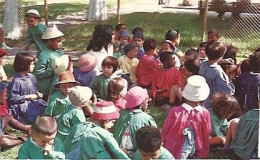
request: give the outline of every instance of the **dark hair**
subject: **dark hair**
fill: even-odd
[[[108,85],[108,92],[106,100],[114,102],[118,100],[120,96],[121,91],[124,89],[124,82],[123,78],[119,77],[117,77],[111,80],[110,81]]]
[[[152,49],[152,50],[156,49],[157,45],[157,41],[155,39],[149,38],[150,39],[146,39],[143,44],[143,47],[146,52]]]
[[[111,44],[113,32],[113,27],[110,25],[96,25],[93,33],[92,38],[89,43],[87,47],[87,51],[90,51],[92,49],[94,51],[98,51],[102,50],[103,46],[107,51],[109,45]]]
[[[206,48],[207,44],[207,42],[202,42],[199,44],[199,48],[198,49],[202,47]]]
[[[212,29],[208,31],[208,34],[213,34],[217,37],[220,38],[220,31],[217,29]]]
[[[121,27],[126,25],[122,23],[120,23],[115,26],[115,30],[117,33],[120,29],[121,31]]]
[[[200,61],[199,59],[189,59],[191,60],[187,60],[184,64],[185,68],[186,66],[187,71],[191,72],[193,75],[199,75]]]
[[[251,70],[252,72],[256,73],[260,73],[260,51],[258,52],[253,53],[255,54],[250,55],[249,60],[250,60]]]
[[[136,137],[136,142],[138,150],[151,153],[156,151],[159,150],[162,144],[162,142],[161,133],[159,129],[153,126],[145,126],[137,130]]]
[[[112,66],[113,68],[113,72],[115,72],[117,70],[118,66],[118,60],[115,58],[111,56],[106,57],[104,60],[103,60],[101,65],[104,66]]]
[[[250,60],[248,59],[244,59],[246,60],[243,60],[240,66],[241,73],[250,72],[251,70]]]
[[[212,40],[213,41],[208,42],[206,47],[205,50],[207,56],[209,60],[215,60],[220,58],[223,57],[226,51],[226,47],[225,43],[224,43],[220,41],[216,41]]]
[[[235,74],[236,75],[238,70],[237,67],[237,65],[233,64],[220,64],[220,65],[229,78],[230,78],[232,74]],[[230,81],[233,79],[229,79]]]
[[[160,60],[163,65],[168,62],[169,58],[173,56],[173,53],[168,51],[163,51],[165,52],[162,52],[160,56]]]
[[[143,28],[139,27],[136,27],[132,29],[132,33],[133,35],[137,32],[142,32],[143,34]]]
[[[45,115],[41,115],[39,116],[38,116],[35,122],[35,123],[32,124],[31,128],[33,133],[46,135],[50,136],[56,133],[57,131],[57,123],[55,119],[53,117]]]
[[[234,64],[238,63],[237,62],[237,59],[236,58],[238,49],[231,44],[228,44],[226,45],[227,49],[223,57],[223,59],[232,58],[234,60]]]
[[[174,40],[180,36],[180,34],[179,30],[175,30],[171,29],[170,31],[169,29],[165,35],[165,40],[169,40],[173,41]]]
[[[27,18],[32,18],[40,20],[42,19],[37,15],[32,13],[28,13],[24,16]]]
[[[236,113],[241,112],[241,110],[238,102],[236,98],[229,94],[224,94],[216,93],[213,98],[212,109],[216,114],[219,117],[227,116],[229,114],[233,112]],[[221,109],[223,111],[224,109],[225,113],[225,115],[221,115]]]
[[[35,62],[35,59],[31,54],[27,53],[17,53],[15,57],[14,64],[13,62],[13,67],[16,73],[17,72],[21,72],[28,71],[30,67],[31,63],[31,62]]]
[[[193,55],[196,60],[198,57],[198,51],[196,49],[192,48],[188,49],[185,53],[185,55]]]

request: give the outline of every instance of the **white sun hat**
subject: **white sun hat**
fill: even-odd
[[[64,35],[57,27],[54,23],[53,27],[47,28],[46,32],[44,32],[41,38],[43,39],[47,39],[45,40],[50,39],[61,37],[65,36]]]
[[[210,91],[208,84],[206,82],[205,78],[201,76],[197,75],[192,75],[194,76],[189,77],[187,81],[187,84],[184,89],[183,93],[183,97],[188,100],[196,102],[204,101],[209,95]]]
[[[68,94],[69,100],[71,101],[72,105],[77,106],[86,102],[89,101],[92,96],[92,91],[89,87],[83,86],[76,86],[74,87],[69,89]]]
[[[63,55],[61,56],[56,58],[52,60],[51,65],[51,66],[53,69],[55,73],[55,74],[59,75],[61,72],[66,71],[69,65],[69,56],[67,55]]]
[[[39,12],[38,11],[34,9],[31,9],[27,11],[26,14],[35,14],[36,15],[40,18],[41,18]]]

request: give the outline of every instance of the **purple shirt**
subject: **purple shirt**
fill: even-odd
[[[83,72],[78,69],[75,69],[73,73],[76,81],[80,82],[80,85],[83,86],[88,86],[96,75],[97,75],[95,70],[92,70],[87,72]]]

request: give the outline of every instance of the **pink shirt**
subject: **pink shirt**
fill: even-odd
[[[140,60],[136,70],[137,78],[137,85],[145,86],[149,86],[152,83],[153,77],[155,73],[156,69],[158,69],[158,68],[160,61],[153,58],[153,56],[147,56],[145,53]]]
[[[173,85],[177,85],[181,87],[182,83],[182,76],[180,72],[180,71],[173,67],[169,69],[160,69],[156,70],[155,74],[154,79],[152,82],[151,91],[152,97],[155,97],[157,91],[160,90],[165,91],[165,93],[163,93],[163,96],[168,97],[170,97],[170,90]]]
[[[210,115],[209,111],[201,106],[194,107],[194,108],[185,103],[181,106],[175,107],[170,110],[166,119],[163,125],[162,134],[163,141],[164,147],[170,151],[176,159],[180,158],[180,156],[185,137],[182,133],[184,129],[190,127],[188,126],[192,126],[194,130],[195,136],[195,149],[196,147],[195,155],[200,157],[201,158],[207,158],[209,155],[210,149],[209,140],[209,136],[211,132],[211,126]]]

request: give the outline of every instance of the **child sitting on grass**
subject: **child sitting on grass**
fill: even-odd
[[[136,142],[138,150],[135,153],[134,159],[137,160],[141,160],[160,159],[169,159],[173,160],[175,159],[169,151],[162,146],[163,145],[161,135],[161,133],[159,129],[153,126],[145,126],[137,130],[136,137]]]
[[[39,116],[31,127],[31,138],[30,138],[23,144],[19,150],[18,157],[17,159],[65,159],[65,154],[63,145],[61,140],[57,138],[56,139],[57,128],[57,124],[54,118],[49,116]]]

